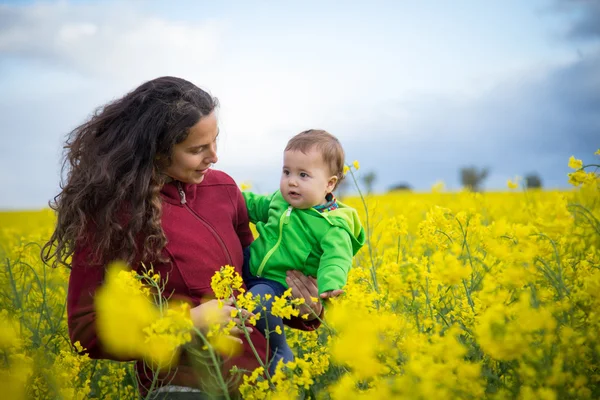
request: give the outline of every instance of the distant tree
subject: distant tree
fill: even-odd
[[[525,182],[526,188],[540,188],[542,187],[542,183],[541,179],[537,173],[530,173],[525,176]]]
[[[373,185],[377,179],[377,174],[373,171],[371,171],[363,175],[362,180],[365,186],[366,191],[367,193],[371,193],[373,188]]]
[[[388,191],[390,192],[395,191],[408,191],[412,190],[412,186],[410,184],[406,183],[399,183],[389,187]]]
[[[469,188],[474,191],[480,191],[484,181],[487,177],[489,173],[488,168],[484,168],[480,169],[474,166],[464,167],[460,169],[460,177],[462,185]]]

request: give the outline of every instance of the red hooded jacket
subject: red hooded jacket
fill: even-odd
[[[249,224],[245,202],[237,186],[231,177],[219,170],[210,170],[200,184],[184,184],[177,182],[167,183],[162,190],[162,226],[168,242],[162,253],[169,259],[169,263],[153,264],[154,270],[164,276],[169,274],[164,293],[173,293],[176,297],[189,299],[193,307],[215,296],[210,287],[211,276],[224,265],[232,265],[241,276],[243,261],[243,248],[249,246],[253,239]],[[72,260],[72,269],[68,288],[67,311],[70,337],[72,342],[79,341],[91,358],[104,358],[122,361],[128,361],[105,351],[96,334],[94,300],[95,291],[104,282],[105,266],[88,264],[89,256],[92,249],[83,245],[75,250]],[[169,376],[165,381],[178,385],[197,387],[200,380],[197,371],[190,366],[190,362],[184,353],[181,358],[175,376]],[[248,344],[244,342],[244,353],[230,360],[224,370],[228,372],[230,365],[237,365],[240,369],[252,370],[259,365]],[[310,321],[295,318],[285,322],[296,329],[313,330],[318,326],[318,320]],[[264,360],[266,352],[266,341],[256,328],[251,336],[258,353]],[[141,381],[140,388],[143,393],[153,378],[144,370],[143,362],[138,361],[137,366]]]

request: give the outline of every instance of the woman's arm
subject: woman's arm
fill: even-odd
[[[317,329],[320,325],[324,310],[323,305],[319,302],[313,302],[311,298],[318,298],[319,294],[315,278],[307,276],[296,270],[288,270],[287,275],[286,282],[291,289],[293,298],[305,298],[305,304],[300,307],[300,316],[285,320],[284,323],[290,327],[301,330],[310,331]],[[307,314],[309,319],[303,319],[301,316]]]
[[[94,302],[94,298],[96,291],[104,282],[105,269],[103,265],[89,263],[89,256],[91,252],[90,247],[83,247],[75,250],[72,259],[72,269],[70,274],[67,297],[67,314],[69,334],[72,343],[79,342],[91,358],[97,359],[102,358],[120,361],[132,361],[130,359],[107,353],[103,348],[97,335],[96,324],[96,314]]]

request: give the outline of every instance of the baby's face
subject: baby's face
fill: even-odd
[[[332,191],[338,178],[331,175],[328,167],[325,163],[321,154],[315,147],[306,153],[299,151],[284,151],[284,160],[280,184],[280,190],[285,200],[295,208],[306,209],[326,203],[325,195]]]

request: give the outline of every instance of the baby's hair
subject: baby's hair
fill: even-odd
[[[340,142],[336,137],[324,130],[313,129],[309,129],[298,134],[291,138],[286,146],[285,151],[299,151],[306,153],[315,147],[321,154],[324,161],[329,167],[331,174],[337,176],[338,179],[334,188],[344,179],[344,168],[345,154]]]

